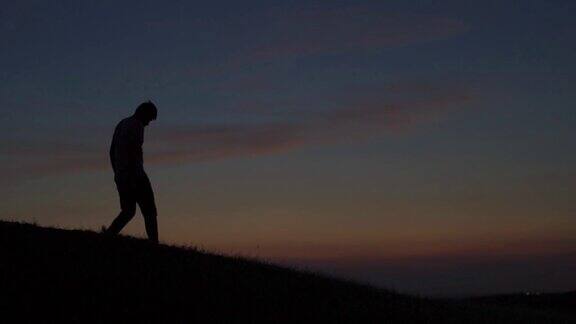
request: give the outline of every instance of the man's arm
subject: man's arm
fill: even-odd
[[[142,149],[144,138],[144,128],[142,125],[138,125],[140,126],[136,128],[135,137],[136,161],[138,165],[139,168],[143,170],[143,149]]]
[[[139,125],[128,120],[120,124],[117,128],[113,137],[110,149],[110,158],[115,172],[139,172],[143,171],[142,154],[143,132],[143,126]]]
[[[115,154],[115,145],[114,140],[112,140],[109,151],[109,154],[111,165],[115,173],[116,173],[115,162],[116,158]]]
[[[139,124],[131,124],[129,129],[127,131],[125,140],[125,146],[126,154],[124,155],[127,160],[127,169],[137,172],[143,171],[143,154],[142,147],[143,143],[144,127]]]

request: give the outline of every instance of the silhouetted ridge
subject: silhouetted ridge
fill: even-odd
[[[129,322],[232,323],[236,322],[277,323],[428,323],[525,323],[529,322],[556,323],[569,322],[558,314],[526,310],[519,310],[419,298],[413,297],[308,272],[303,272],[237,257],[228,257],[205,253],[192,249],[153,244],[145,240],[126,237],[110,237],[90,231],[51,229],[18,223],[0,221],[0,251],[1,317],[17,316],[17,322],[44,321],[57,322]]]

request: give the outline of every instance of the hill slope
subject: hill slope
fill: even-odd
[[[241,258],[227,257],[202,252],[192,249],[161,245],[155,246],[144,240],[126,237],[108,237],[89,231],[53,229],[18,223],[0,222],[0,316],[17,316],[18,321],[83,322],[206,322],[308,323],[315,322],[340,323],[536,323],[563,323],[569,320],[558,314],[527,310],[519,310],[418,298],[331,278],[308,272],[302,272]]]

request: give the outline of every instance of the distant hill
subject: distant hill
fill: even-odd
[[[452,302],[414,297],[309,272],[299,271],[238,257],[227,257],[199,251],[195,249],[151,244],[145,240],[126,237],[109,237],[90,231],[53,229],[26,224],[0,221],[0,322],[85,322],[238,323],[568,323],[575,320],[571,315],[547,311],[478,305],[469,301]]]
[[[570,314],[576,316],[576,291],[569,291],[571,292],[557,293],[526,293],[510,294],[486,296],[472,298],[468,299],[471,301],[488,305],[494,305],[511,307],[537,309],[549,311],[553,311],[566,314]]]

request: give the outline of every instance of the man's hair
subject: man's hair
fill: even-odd
[[[148,117],[154,121],[157,117],[157,109],[155,105],[150,101],[146,101],[148,102],[141,103],[137,108],[134,115],[141,116],[145,117],[144,116]]]

